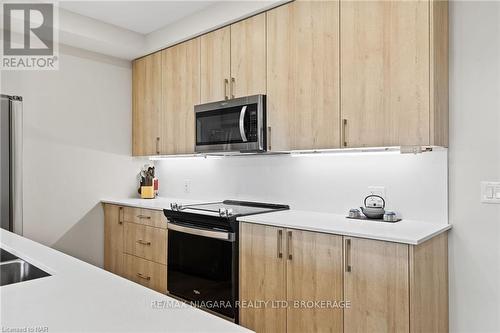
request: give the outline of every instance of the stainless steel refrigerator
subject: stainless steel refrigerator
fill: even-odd
[[[23,135],[23,127],[22,98],[17,96],[10,96],[1,94],[1,101],[0,128],[0,185],[1,193],[0,208],[1,228],[14,232],[21,235],[23,231],[23,220],[22,191],[23,183],[22,179]]]

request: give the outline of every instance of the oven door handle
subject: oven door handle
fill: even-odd
[[[247,108],[247,105],[243,106],[240,113],[239,124],[240,135],[241,135],[243,142],[247,142],[248,141],[245,133],[244,124],[244,120]]]
[[[235,242],[235,235],[236,234],[222,231],[215,231],[211,230],[185,226],[186,225],[180,225],[175,223],[169,222],[166,227],[170,230],[204,237],[229,241],[231,242]]]

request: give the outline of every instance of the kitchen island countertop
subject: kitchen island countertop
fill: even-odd
[[[0,229],[0,247],[53,275],[51,276],[0,287],[1,310],[0,325],[3,331],[18,329],[29,331],[36,329],[40,332],[161,332],[250,332],[249,330],[196,308],[189,306],[163,294],[154,291],[63,253],[7,231]]]

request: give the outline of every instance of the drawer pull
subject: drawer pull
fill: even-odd
[[[137,240],[137,244],[138,243],[142,245],[149,246],[151,245],[151,242],[147,242],[142,240]]]
[[[143,274],[139,273],[135,274],[138,275],[136,276],[142,279],[147,280],[149,280],[147,281],[151,280],[151,277],[149,276],[144,276]]]
[[[138,215],[136,216],[140,219],[149,219],[147,220],[151,219],[151,216],[142,215]]]

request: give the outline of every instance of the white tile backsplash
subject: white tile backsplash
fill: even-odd
[[[447,223],[447,150],[440,150],[416,155],[393,152],[370,152],[356,153],[314,154],[305,156],[277,155],[213,158],[174,158],[155,162],[160,182],[160,196],[205,200],[235,199],[289,204],[292,209],[317,211],[344,214],[351,208],[362,205],[364,197],[368,191],[368,186],[384,186],[386,193],[387,209],[394,210],[400,213],[402,217],[436,223]],[[186,193],[184,189],[184,180],[190,180],[190,192]]]

